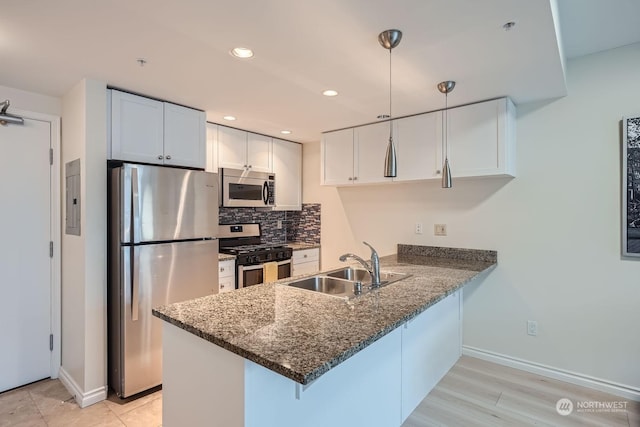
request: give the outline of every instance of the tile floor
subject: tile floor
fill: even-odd
[[[158,391],[127,403],[121,404],[115,396],[81,410],[59,380],[43,380],[18,389],[13,390],[0,394],[0,427],[55,427],[91,427],[95,426],[114,427],[154,427],[162,425],[162,391]]]

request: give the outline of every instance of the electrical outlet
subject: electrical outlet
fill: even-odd
[[[537,336],[538,328],[538,326],[537,321],[529,320],[527,322],[527,331],[528,335],[535,336]]]
[[[277,220],[277,224],[276,228],[278,229],[282,229],[282,220]]]
[[[447,234],[446,224],[434,224],[434,235],[439,236],[446,236]]]
[[[423,224],[418,222],[419,223],[415,223],[415,234],[423,234]]]

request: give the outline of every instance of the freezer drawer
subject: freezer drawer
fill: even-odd
[[[120,249],[120,280],[118,284],[118,293],[122,296],[120,304],[111,304],[118,307],[117,313],[110,312],[110,316],[116,316],[116,324],[112,324],[113,333],[110,339],[110,346],[114,346],[112,355],[117,360],[110,360],[110,384],[119,396],[124,398],[161,384],[162,380],[162,321],[152,315],[152,308],[158,306],[195,298],[218,292],[218,240],[197,241],[133,246],[125,246]],[[119,346],[118,355],[114,354]]]

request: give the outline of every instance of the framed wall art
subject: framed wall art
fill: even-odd
[[[629,257],[640,257],[640,116],[623,118],[622,123],[623,150],[622,151],[622,189],[622,255]]]

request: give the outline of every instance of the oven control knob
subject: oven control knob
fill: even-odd
[[[278,252],[277,257],[280,259],[284,258],[284,254],[285,256],[284,252]]]
[[[269,260],[271,260],[273,256],[273,254],[271,253],[267,253],[266,255],[266,259]]]
[[[260,260],[259,256],[255,255],[251,257],[251,262],[259,262]]]

